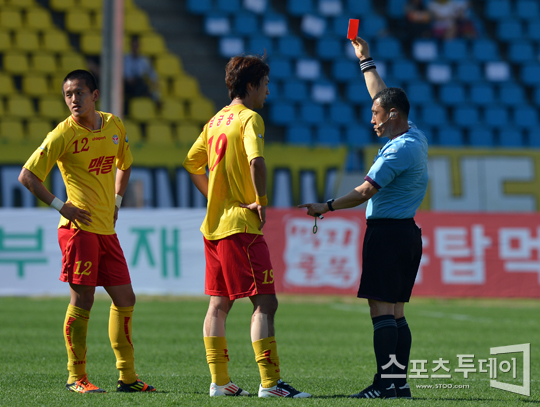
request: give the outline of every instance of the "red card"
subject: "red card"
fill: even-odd
[[[352,40],[356,38],[358,34],[359,24],[359,20],[357,19],[349,19],[348,33],[347,36],[348,39]]]

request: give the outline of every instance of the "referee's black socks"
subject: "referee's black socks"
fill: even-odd
[[[399,366],[394,366],[394,374],[401,374],[406,376],[408,367],[410,351],[412,343],[412,335],[405,317],[400,317],[402,318],[396,319],[398,337],[396,349],[396,358],[400,365],[405,366],[404,370],[398,367]],[[402,378],[398,378],[394,379],[394,381],[396,388],[403,386],[406,382],[406,377]]]
[[[398,341],[398,329],[394,315],[381,315],[372,319],[374,330],[373,340],[376,359],[378,380],[381,386],[387,388],[391,386],[394,381],[392,378],[382,378],[381,375],[394,373],[395,363],[391,363],[390,355],[395,355]],[[382,366],[386,367],[384,370]]]

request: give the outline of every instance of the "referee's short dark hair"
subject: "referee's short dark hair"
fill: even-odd
[[[409,115],[410,108],[410,104],[407,95],[403,89],[394,87],[389,87],[391,88],[386,88],[380,91],[373,97],[373,101],[379,99],[380,106],[387,111],[392,108],[396,108],[400,112],[407,116]]]
[[[84,80],[87,86],[92,93],[98,88],[97,83],[94,76],[88,71],[79,69],[70,72],[66,76],[63,81],[62,88],[62,93],[64,93],[63,88],[64,84],[69,80],[80,79]]]

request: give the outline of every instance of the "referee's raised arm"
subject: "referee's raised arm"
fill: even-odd
[[[380,91],[387,87],[378,73],[374,62],[369,53],[369,46],[367,42],[360,37],[356,37],[356,39],[350,41],[355,49],[355,53],[360,61],[360,66],[365,78],[367,88],[369,93],[372,98]]]

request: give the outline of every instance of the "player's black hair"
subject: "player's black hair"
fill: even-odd
[[[392,108],[396,108],[400,112],[407,116],[409,115],[410,108],[410,104],[407,95],[403,89],[394,87],[389,87],[391,88],[386,88],[380,91],[373,97],[373,101],[379,99],[379,103],[381,107],[387,111]]]
[[[80,79],[84,80],[87,86],[92,93],[98,88],[97,83],[94,76],[88,71],[79,69],[70,72],[66,76],[63,81],[62,88],[62,93],[64,93],[63,88],[64,84],[69,80]]]
[[[265,62],[266,54],[262,56],[255,55],[241,56],[237,56],[230,59],[226,66],[226,84],[229,91],[229,96],[232,101],[237,97],[242,98],[246,97],[247,93],[247,85],[251,84],[254,88],[258,89],[262,78],[269,75],[270,69],[269,65]]]

